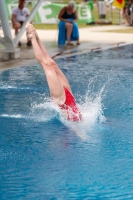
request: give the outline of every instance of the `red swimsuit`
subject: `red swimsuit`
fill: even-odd
[[[77,122],[82,120],[82,116],[76,104],[75,100],[73,96],[69,91],[68,89],[64,87],[65,94],[66,96],[66,100],[64,104],[63,105],[59,105],[59,106],[62,110],[66,110],[67,112],[68,117],[67,120]]]

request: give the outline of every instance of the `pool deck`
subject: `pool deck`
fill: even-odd
[[[108,25],[104,26],[94,26],[90,27],[82,28],[79,29],[80,36],[80,40],[81,44],[77,46],[76,43],[72,46],[68,46],[66,45],[62,46],[58,46],[57,44],[58,30],[37,30],[41,40],[48,51],[51,57],[61,52],[63,53],[55,58],[55,59],[72,55],[75,55],[98,50],[103,50],[133,43],[133,34],[129,33],[122,33],[108,32],[106,31],[113,30],[125,29],[130,28],[124,25]],[[20,49],[20,58],[15,60],[6,61],[2,61],[1,56],[1,49],[0,52],[0,70],[1,70],[13,67],[23,66],[31,64],[37,62],[34,55],[33,48],[31,47],[27,47],[26,42],[26,38],[25,34],[24,34],[21,39],[22,45]],[[14,30],[12,30],[12,35],[14,35]],[[0,32],[0,36],[2,34],[1,30]]]

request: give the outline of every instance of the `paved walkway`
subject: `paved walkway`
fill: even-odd
[[[125,29],[129,28],[129,27],[117,25],[117,26],[110,25],[106,26],[96,26],[92,27],[80,28],[79,33],[80,31],[80,37],[81,45],[77,46],[76,43],[73,47],[65,45],[67,46],[58,47],[57,43],[58,31],[56,30],[37,30],[41,40],[46,47],[46,48],[51,56],[63,51],[64,53],[61,55],[56,57],[56,59],[62,56],[68,56],[71,54],[78,54],[86,52],[94,51],[100,49],[105,49],[114,47],[127,44],[133,43],[133,34],[127,33],[123,33],[107,32],[105,31],[112,30]],[[0,66],[0,70],[4,69],[14,67],[27,65],[31,63],[36,62],[34,54],[32,47],[27,47],[26,44],[26,38],[25,33],[21,39],[21,40],[23,44],[21,47],[21,55],[19,59],[7,61],[3,62],[1,59]],[[12,30],[12,34],[14,34],[14,30]],[[1,52],[0,54],[0,60],[1,58]],[[2,34],[0,31],[0,35]]]

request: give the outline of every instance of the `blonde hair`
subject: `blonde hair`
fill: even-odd
[[[68,4],[69,7],[73,7],[73,8],[75,12],[76,6],[76,5],[75,1],[70,1]]]

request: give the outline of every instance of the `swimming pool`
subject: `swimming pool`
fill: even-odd
[[[69,81],[78,104],[82,111],[84,120],[81,124],[66,122],[61,115],[59,110],[49,98],[49,93],[45,77],[42,68],[37,64],[6,70],[0,72],[0,172],[0,200],[20,200],[24,199],[41,200],[57,199],[62,200],[73,199],[78,200],[85,199],[93,200],[100,199],[104,200],[111,199],[133,199],[133,101],[133,46],[129,45],[116,49],[106,51],[102,51],[60,59],[56,61],[67,77]]]

